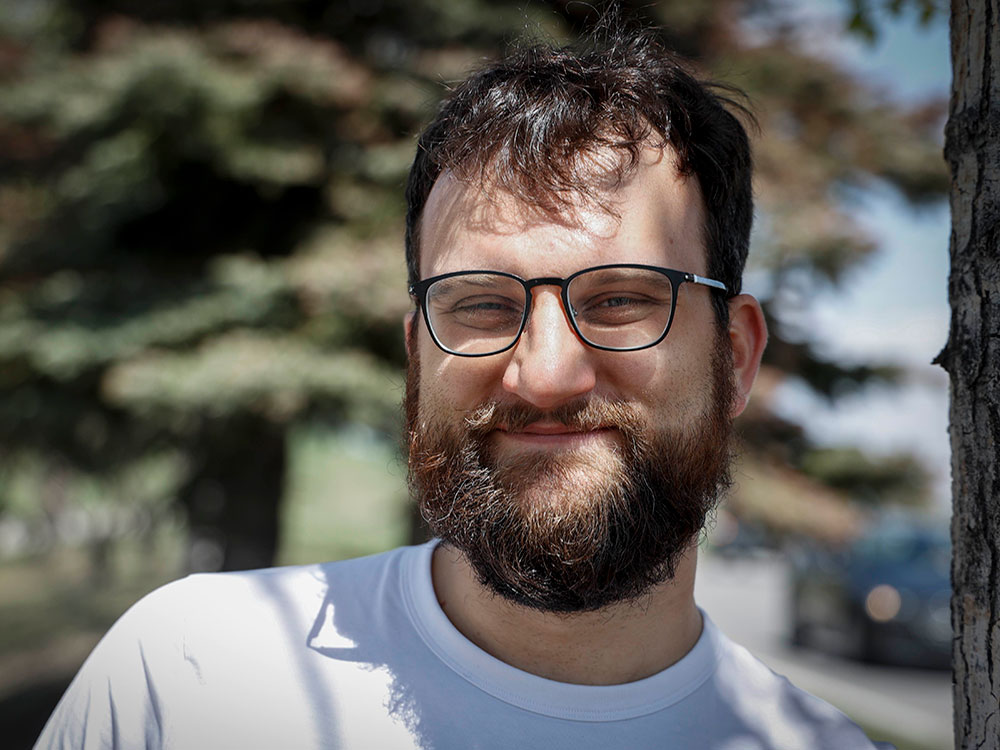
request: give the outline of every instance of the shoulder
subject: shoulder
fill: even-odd
[[[107,636],[127,637],[134,635],[146,643],[156,636],[168,639],[180,637],[190,642],[201,634],[251,632],[279,619],[288,624],[295,623],[308,627],[325,601],[375,599],[379,594],[379,588],[394,584],[398,579],[398,570],[421,548],[400,548],[375,555],[340,561],[233,572],[193,574],[165,585],[142,598],[125,613]]]
[[[133,618],[164,610],[176,611],[196,611],[225,609],[235,600],[252,607],[263,605],[267,596],[287,598],[286,604],[303,599],[311,601],[324,596],[332,585],[353,587],[381,578],[399,568],[418,548],[403,547],[374,555],[331,562],[230,572],[193,574],[160,587],[139,601],[126,615]]]
[[[775,672],[746,649],[716,631],[719,649],[715,679],[717,688],[727,695],[732,708],[748,726],[753,726],[763,736],[767,736],[777,747],[808,747],[817,750],[873,750],[884,746],[875,745],[858,726],[834,706],[796,686],[784,676]]]
[[[113,738],[112,746],[150,746],[149,740],[171,730],[180,736],[209,705],[217,712],[232,705],[231,694],[267,693],[262,705],[277,699],[266,691],[298,689],[296,671],[304,662],[307,643],[325,621],[322,615],[331,607],[365,617],[361,628],[371,627],[380,586],[399,586],[397,570],[420,557],[420,548],[403,548],[378,555],[339,562],[235,572],[190,575],[161,587],[136,602],[111,628],[86,661],[50,719],[36,748],[85,747],[84,738]]]

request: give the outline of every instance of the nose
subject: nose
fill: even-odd
[[[596,373],[593,364],[593,350],[578,338],[570,325],[557,290],[535,288],[529,318],[504,372],[502,383],[504,390],[541,409],[550,409],[574,400],[591,391],[596,386]]]

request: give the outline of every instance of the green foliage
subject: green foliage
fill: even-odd
[[[220,419],[248,412],[259,413],[275,422],[287,422],[308,408],[334,408],[341,419],[377,425],[388,430],[398,412],[400,380],[398,370],[388,368],[369,355],[358,351],[327,352],[280,335],[268,335],[246,330],[234,330],[214,339],[205,340],[199,349],[182,353],[152,351],[108,370],[103,383],[103,393],[108,400],[145,418],[168,421],[174,416],[198,415],[200,419]]]
[[[897,382],[901,375],[900,369],[892,365],[882,364],[848,364],[830,361],[819,354],[808,338],[809,331],[778,320],[772,312],[775,304],[772,300],[763,306],[771,335],[764,356],[763,364],[802,380],[815,393],[833,402],[840,397],[855,393],[864,386],[878,383],[887,384]]]
[[[802,470],[808,475],[831,487],[841,490],[860,502],[870,505],[890,504],[919,507],[925,504],[928,479],[926,471],[915,457],[905,454],[874,458],[852,447],[814,449],[806,454],[802,461]]]
[[[942,0],[885,0],[878,6],[870,0],[849,0],[849,12],[846,25],[848,30],[872,43],[877,40],[881,24],[879,16],[883,14],[898,16],[910,11],[915,13],[920,24],[925,25],[947,14],[947,4]]]

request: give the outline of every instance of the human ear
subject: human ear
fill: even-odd
[[[411,339],[415,333],[415,323],[416,311],[412,310],[405,314],[403,318],[404,338],[404,344],[407,357],[411,357],[413,353],[411,350]]]
[[[767,328],[763,312],[759,303],[752,295],[742,294],[734,297],[728,301],[730,318],[728,330],[730,344],[732,348],[732,360],[734,372],[735,393],[731,409],[731,417],[734,418],[743,412],[748,403],[751,390],[760,366],[761,359],[767,339]]]

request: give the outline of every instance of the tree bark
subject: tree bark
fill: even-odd
[[[244,414],[241,418],[209,426],[198,441],[196,466],[192,478],[179,494],[180,501],[187,513],[189,539],[186,566],[189,571],[241,570],[271,566],[274,562],[280,533],[280,510],[286,475],[286,427]]]
[[[953,0],[951,7],[951,49],[953,81],[945,150],[952,176],[949,298],[952,310],[949,340],[939,359],[951,378],[950,434],[952,454],[953,520],[952,601],[955,747],[1000,750],[1000,208],[1000,0]]]

